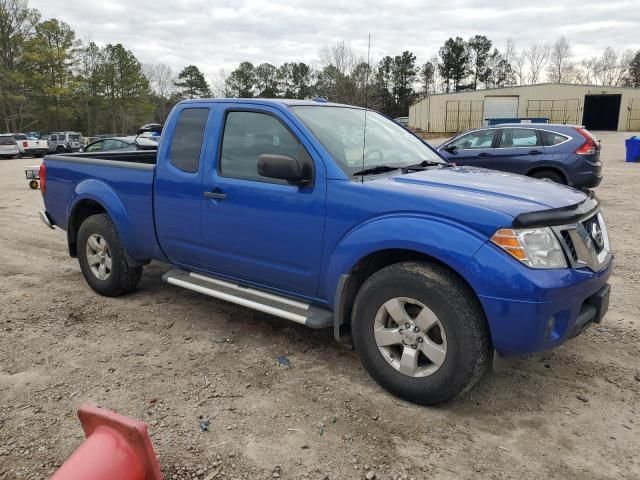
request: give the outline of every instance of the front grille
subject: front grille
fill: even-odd
[[[593,271],[599,271],[607,265],[611,256],[611,252],[605,222],[600,212],[590,217],[574,224],[552,227],[560,241],[567,257],[572,267],[577,268],[589,268]]]
[[[599,223],[597,214],[587,219],[582,222],[582,225],[585,229],[593,243],[595,249],[597,253],[601,252],[604,246],[602,241],[597,241],[593,234],[594,228],[601,233],[601,227],[602,227]],[[602,233],[599,234],[602,235]]]
[[[565,242],[568,249],[568,252],[574,262],[578,260],[578,258],[571,236],[567,230],[563,230],[561,233],[564,241]]]

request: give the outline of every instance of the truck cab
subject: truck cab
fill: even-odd
[[[46,156],[40,173],[45,209],[40,216],[46,224],[66,231],[70,254],[78,259],[87,283],[98,293],[114,297],[135,289],[145,264],[154,259],[170,266],[163,278],[167,283],[268,313],[315,328],[332,328],[337,341],[352,341],[366,369],[387,391],[411,401],[428,405],[448,401],[472,387],[489,367],[493,352],[506,356],[526,354],[558,346],[602,319],[607,309],[612,256],[604,219],[597,199],[572,188],[513,174],[448,163],[424,141],[386,117],[367,109],[316,101],[247,99],[181,101],[172,111],[164,127],[157,151],[103,152]]]

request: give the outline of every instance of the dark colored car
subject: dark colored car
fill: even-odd
[[[130,136],[128,137],[124,137],[102,138],[93,142],[88,144],[83,150],[85,152],[111,151],[116,150],[128,151],[143,150],[153,150],[158,148],[158,141],[156,137],[140,137]]]
[[[578,188],[592,188],[598,186],[602,179],[602,165],[600,161],[600,145],[596,137],[583,127],[577,126],[550,124],[502,124],[492,127],[485,127],[465,132],[439,146],[437,150],[446,159],[459,165],[470,165],[509,172],[549,180]]]

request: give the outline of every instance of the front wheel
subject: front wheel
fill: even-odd
[[[371,376],[385,389],[401,398],[419,404],[432,405],[448,401],[472,388],[489,366],[490,356],[490,342],[485,317],[477,300],[466,284],[446,267],[434,263],[402,262],[382,269],[371,276],[362,287],[356,298],[352,318],[353,342],[363,364]]]
[[[82,223],[78,232],[77,246],[78,258],[81,269],[86,280],[93,290],[102,295],[111,297],[118,296],[133,291],[136,287],[141,277],[143,267],[132,267],[128,264],[124,247],[112,222],[106,214],[97,214],[89,217]]]

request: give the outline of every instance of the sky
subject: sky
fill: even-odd
[[[564,34],[569,40],[577,60],[599,55],[607,45],[617,49],[640,49],[640,13],[638,0],[527,0],[440,0],[436,1],[392,0],[236,0],[28,0],[31,6],[40,10],[44,18],[56,17],[68,23],[80,39],[90,39],[101,45],[120,42],[144,63],[166,63],[178,72],[187,64],[196,64],[210,80],[223,69],[230,71],[241,61],[248,60],[255,64],[266,62],[278,65],[288,61],[301,61],[317,66],[321,46],[345,40],[366,57],[367,37],[371,33],[371,58],[373,63],[384,55],[396,55],[407,49],[415,53],[419,65],[430,59],[449,36],[468,38],[475,34],[487,35],[500,50],[511,37],[519,50],[534,43],[552,42]]]

